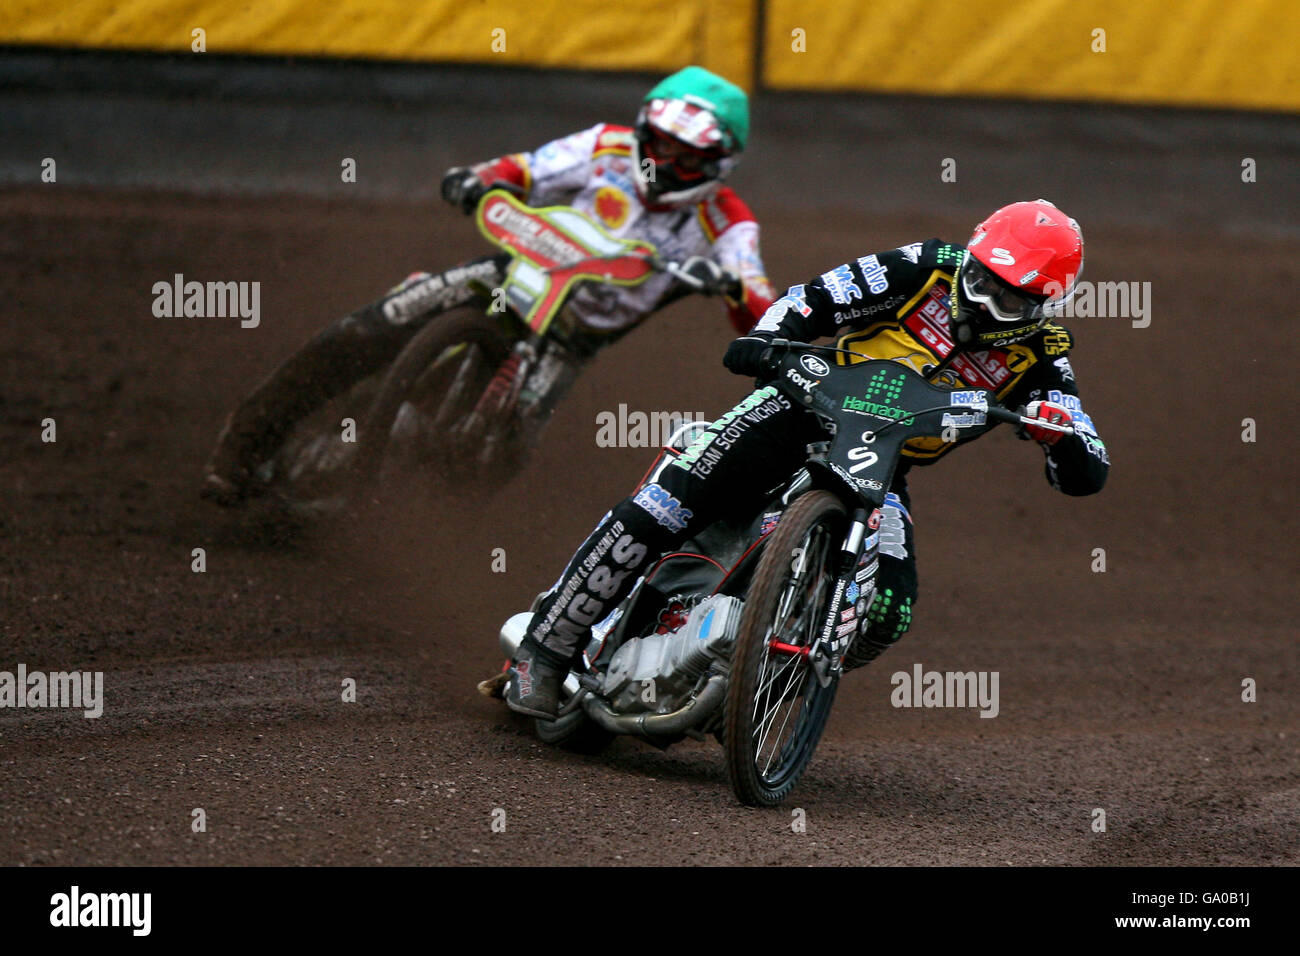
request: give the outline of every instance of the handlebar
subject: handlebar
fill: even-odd
[[[806,350],[844,353],[863,359],[862,353],[832,346],[818,346],[781,339],[774,339],[760,358],[760,368],[768,377],[774,377],[779,372],[779,363],[782,352],[795,347]],[[983,410],[991,420],[1019,426],[1032,424],[1036,427],[1069,435],[1076,433],[1072,425],[1060,425],[1032,418],[990,402]],[[972,411],[971,406],[949,405],[920,410],[911,414],[918,415],[942,411]]]

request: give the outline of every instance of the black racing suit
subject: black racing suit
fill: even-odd
[[[1082,405],[1067,354],[1073,343],[1069,331],[1050,324],[1022,342],[975,350],[956,347],[950,329],[951,291],[965,248],[932,239],[848,262],[805,284],[793,286],[769,308],[750,335],[808,342],[820,337],[838,337],[838,345],[872,358],[899,361],[942,386],[987,388],[1011,409],[1039,399],[1056,401],[1071,411],[1076,432],[1045,448],[1047,481],[1065,494],[1089,495],[1103,488],[1109,465],[1106,449]],[[795,406],[771,385],[755,391],[719,419],[680,456],[663,464],[629,497],[617,504],[578,550],[554,588],[541,598],[525,638],[556,665],[570,665],[588,642],[591,627],[626,597],[642,572],[658,558],[721,517],[751,517],[806,459],[806,444],[826,437],[813,413]],[[882,513],[877,596],[868,613],[870,628],[852,647],[845,667],[861,666],[898,640],[909,627],[918,589],[906,474],[912,466],[932,463],[961,443],[934,438],[909,441]],[[841,353],[841,364],[858,361]]]

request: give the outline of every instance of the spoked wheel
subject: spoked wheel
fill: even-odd
[[[271,458],[260,467],[255,476],[258,482],[256,494],[267,495],[296,518],[321,518],[340,511],[347,505],[352,487],[353,467],[358,446],[347,434],[346,422],[351,420],[353,429],[370,405],[378,387],[378,378],[372,375],[339,397],[329,400],[296,425]]]
[[[358,437],[357,481],[364,482],[377,476],[386,454],[400,456],[406,465],[430,466],[450,477],[473,475],[478,436],[468,432],[469,417],[514,343],[501,321],[470,305],[437,316],[409,342],[383,378]]]
[[[827,491],[812,491],[797,499],[782,517],[755,572],[738,630],[725,709],[724,743],[730,780],[738,800],[749,806],[776,806],[789,794],[810,761],[828,718],[838,682],[822,687],[808,662],[807,654],[824,624],[835,582],[834,563],[847,521],[842,503]]]

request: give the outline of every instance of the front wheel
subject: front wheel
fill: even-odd
[[[838,682],[822,687],[808,662],[807,651],[815,642],[826,619],[836,578],[834,562],[848,522],[843,504],[827,491],[814,491],[800,497],[782,517],[754,574],[738,629],[725,708],[724,744],[729,777],[738,800],[749,806],[776,806],[790,793],[810,761],[828,719]]]
[[[359,435],[357,481],[364,482],[376,476],[390,444],[400,445],[415,464],[431,464],[437,469],[455,472],[460,459],[471,459],[476,451],[458,434],[515,341],[502,322],[474,306],[466,306],[437,317],[412,338],[384,376]]]

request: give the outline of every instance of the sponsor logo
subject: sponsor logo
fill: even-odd
[[[782,513],[780,512],[771,512],[763,515],[760,525],[759,532],[760,537],[767,535],[777,527]]]
[[[691,510],[683,507],[681,502],[656,482],[642,488],[634,497],[633,502],[655,518],[657,523],[675,532],[683,531],[693,514]]]
[[[860,287],[854,282],[852,272],[849,266],[845,264],[838,267],[821,275],[821,281],[834,302],[841,305],[846,305],[853,300],[860,300],[863,296]]]
[[[841,622],[846,623],[855,619],[856,615],[856,611],[855,607],[848,607],[841,612]]]
[[[864,397],[846,396],[842,403],[842,409],[909,425],[915,423],[911,413],[893,404],[901,393],[904,376],[902,372],[894,379],[886,379],[886,370],[880,370],[873,374]]]
[[[879,552],[904,561],[907,556],[904,517],[905,511],[896,495],[891,493],[886,496],[885,506],[881,509]]]
[[[834,462],[827,462],[826,466],[843,481],[849,486],[861,489],[880,490],[884,487],[879,480],[858,478],[852,475]]]
[[[597,191],[594,198],[594,208],[603,223],[611,230],[616,230],[627,221],[630,204],[627,195],[620,190],[611,186],[602,186]]]
[[[751,425],[760,423],[778,412],[792,408],[790,401],[773,386],[768,386],[752,393],[731,410],[712,423],[707,430],[692,442],[681,455],[671,461],[670,465],[689,471],[699,477],[705,477],[723,454]]]
[[[1043,345],[1045,353],[1049,356],[1058,355],[1068,351],[1072,343],[1069,334],[1063,331],[1049,333],[1043,337]]]
[[[937,283],[929,292],[918,307],[904,320],[905,328],[941,358],[946,357],[954,348],[948,317],[949,307],[949,300],[944,288]]]
[[[548,223],[518,209],[505,200],[489,203],[484,213],[484,220],[510,235],[511,242],[546,259],[564,266],[572,265],[587,258],[588,254],[582,247],[571,241]]]
[[[898,248],[898,252],[905,258],[915,264],[919,263],[919,259],[922,249],[922,243],[917,242],[908,244]]]
[[[990,259],[993,263],[1004,265],[1014,265],[1016,260],[1012,254],[1006,249],[999,247],[995,247],[991,250]]]
[[[1080,437],[1084,445],[1086,451],[1091,455],[1108,465],[1110,464],[1106,447],[1099,437],[1091,434],[1081,434]]]
[[[830,370],[828,364],[817,356],[809,354],[803,354],[800,359],[801,366],[810,374],[816,377],[821,377],[827,375]]]
[[[836,634],[837,638],[843,638],[855,632],[857,628],[856,620],[848,623],[840,624],[836,627]]]
[[[530,661],[524,660],[516,663],[514,668],[521,696],[526,697],[532,694],[532,683]]]
[[[801,375],[793,369],[788,369],[785,377],[798,387],[806,391],[810,390],[820,384],[820,382],[809,379]]]
[[[449,306],[469,297],[469,292],[463,287],[469,280],[480,279],[494,281],[497,276],[497,266],[490,261],[451,269],[439,275],[416,274],[393,290],[383,303],[382,310],[385,319],[395,324],[402,324],[411,318],[436,308]]]
[[[906,298],[902,295],[895,295],[884,301],[868,306],[854,307],[845,312],[837,313],[835,319],[837,326],[853,320],[870,316],[893,308],[901,304]]]
[[[857,262],[870,291],[874,294],[883,293],[888,287],[888,280],[886,276],[886,267],[880,263],[876,254],[872,254],[867,256],[858,258]]]
[[[975,411],[987,411],[988,407],[987,398],[987,393],[979,390],[962,390],[952,392],[950,396],[950,403],[955,406],[968,407]]]
[[[942,418],[941,427],[955,427],[960,428],[976,426],[986,424],[986,414],[982,412],[957,414],[945,413]]]
[[[585,556],[580,566],[568,577],[546,616],[532,632],[535,641],[547,640],[547,646],[572,650],[589,642],[592,637],[592,626],[605,615],[606,602],[616,595],[623,582],[648,556],[648,548],[626,533],[624,524],[616,519]]]
[[[1053,364],[1058,370],[1065,381],[1075,381],[1075,376],[1070,362],[1067,356],[1062,356],[1053,360]]]
[[[945,243],[935,251],[936,262],[941,265],[950,265],[957,268],[964,261],[965,251],[955,246]],[[973,246],[983,239],[984,233],[971,241],[970,245]]]
[[[805,285],[790,286],[785,295],[775,301],[765,312],[755,327],[755,331],[779,331],[781,321],[792,310],[804,317],[811,316],[812,310],[806,303]]]
[[[861,590],[859,585],[855,580],[848,585],[845,595],[849,603],[855,603],[860,595]]]
[[[1089,415],[1084,412],[1079,397],[1054,389],[1048,391],[1047,396],[1048,400],[1060,405],[1070,412],[1072,419],[1072,423],[1077,432],[1093,435],[1098,433]]]

